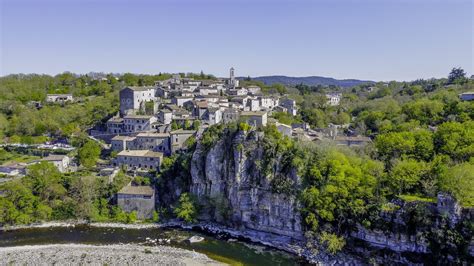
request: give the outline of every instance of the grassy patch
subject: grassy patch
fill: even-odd
[[[219,255],[213,253],[203,252],[204,253],[210,258],[217,261],[233,266],[243,266],[244,264],[240,262],[230,258]]]
[[[10,152],[3,149],[0,149],[0,165],[1,165],[13,162],[29,162],[36,159],[40,158],[41,157],[31,155],[27,155],[14,152]]]
[[[414,201],[423,202],[435,203],[437,202],[436,198],[420,197],[422,196],[414,195],[399,195],[398,197],[403,200],[407,202],[416,202]]]
[[[398,205],[388,202],[390,203],[384,203],[381,207],[382,211],[387,212],[392,212],[398,210],[400,207]]]

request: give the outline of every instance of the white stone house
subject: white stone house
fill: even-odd
[[[327,103],[332,106],[336,106],[339,105],[342,95],[341,93],[331,92],[333,93],[327,93],[326,95],[326,99],[327,97],[328,101]]]
[[[119,134],[123,132],[124,123],[123,118],[116,116],[115,116],[111,118],[106,122],[107,132],[113,134]]]
[[[170,133],[165,133],[147,132],[145,133],[141,133],[137,134],[133,141],[127,147],[127,149],[132,150],[150,150],[163,153],[169,155],[170,153]]]
[[[280,99],[279,105],[287,109],[287,112],[292,115],[295,116],[297,113],[296,101],[292,99],[287,99],[289,98],[281,100]]]
[[[174,153],[179,150],[184,148],[186,140],[197,133],[193,130],[186,130],[180,129],[170,132],[170,139],[171,153]]]
[[[163,157],[163,153],[150,151],[151,150],[123,150],[117,154],[117,156],[114,162],[114,166],[123,166],[129,169],[139,169],[158,170],[162,161]]]
[[[120,112],[122,115],[129,114],[133,113],[138,110],[143,109],[146,102],[155,101],[156,88],[151,86],[145,87],[135,87],[131,86],[123,89],[119,92],[120,98]]]
[[[124,122],[124,132],[132,133],[135,132],[139,132],[148,131],[152,130],[152,124],[156,122],[157,122],[157,118],[155,116],[139,115],[128,115],[123,118]]]
[[[116,135],[118,136],[114,136],[111,140],[111,149],[114,151],[120,151],[128,149],[127,144],[131,142],[135,139],[135,137],[127,136],[122,136]]]
[[[251,85],[247,87],[247,89],[248,93],[253,94],[253,95],[261,93],[261,88],[259,86],[253,85]]]
[[[238,121],[239,117],[240,117],[240,113],[239,113],[238,109],[232,108],[228,108],[223,111],[222,118],[223,123],[228,123]]]
[[[272,109],[279,105],[279,100],[277,97],[269,96],[260,96],[259,98],[261,107],[263,108]]]
[[[235,96],[241,96],[248,95],[248,90],[245,88],[240,87],[233,89],[229,89],[227,92],[228,95]]]
[[[197,88],[198,94],[201,95],[205,96],[206,95],[218,94],[219,92],[217,88],[204,86],[201,86]]]
[[[182,107],[185,103],[193,101],[194,97],[190,96],[176,96],[172,98],[172,103],[178,106],[178,107]]]
[[[117,205],[125,212],[130,213],[134,211],[137,213],[137,218],[141,220],[148,219],[152,218],[155,210],[155,191],[152,187],[148,186],[126,186],[117,192]]]
[[[172,112],[166,109],[162,109],[158,114],[158,121],[161,123],[166,125],[171,123],[172,121]]]
[[[209,108],[207,113],[208,119],[207,119],[209,124],[212,125],[220,123],[222,120],[222,111],[218,108]]]
[[[260,111],[260,100],[256,98],[249,98],[247,101],[248,111]],[[245,111],[245,108],[244,109]]]
[[[46,102],[51,103],[56,103],[71,102],[73,101],[73,95],[71,94],[47,94],[46,98]]]
[[[50,154],[50,155],[42,159],[42,161],[46,161],[54,164],[55,167],[62,173],[67,172],[69,167],[70,162],[70,158],[66,155],[54,155]]]
[[[267,112],[263,111],[244,111],[240,113],[240,118],[244,120],[250,125],[257,127],[266,126],[267,124],[268,116]]]

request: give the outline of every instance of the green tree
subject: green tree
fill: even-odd
[[[423,124],[433,124],[438,122],[441,120],[443,113],[443,108],[444,106],[442,102],[434,100],[430,100],[425,98],[415,101],[409,102],[402,107],[404,113],[407,115],[408,119],[412,119],[420,121]]]
[[[95,177],[77,177],[72,180],[69,191],[71,197],[74,201],[75,205],[75,216],[78,218],[87,219],[91,219],[94,215],[94,202],[97,197],[97,190],[98,186]]]
[[[171,126],[171,130],[175,130],[179,129],[179,128],[176,122],[174,121],[172,121]]]
[[[88,140],[78,151],[78,156],[80,164],[88,168],[94,167],[96,163],[99,158],[101,152],[101,148],[99,144],[94,141],[90,140]]]
[[[201,125],[201,122],[199,120],[195,120],[194,122],[193,120],[192,129],[194,130],[198,130]]]
[[[453,122],[447,122],[440,125],[437,130],[434,136],[434,141],[435,149],[438,153],[445,154],[449,156],[454,160],[459,161],[466,161],[474,156],[474,121],[463,122],[465,123]]]
[[[131,223],[135,223],[137,220],[137,212],[135,211],[130,212],[127,216],[126,223],[130,224]]]
[[[197,214],[197,210],[195,204],[195,203],[191,197],[188,193],[183,193],[182,195],[181,193],[179,200],[178,205],[174,210],[175,215],[180,219],[181,219],[188,223],[194,222],[196,219]]]
[[[441,189],[445,191],[449,192],[460,202],[463,207],[474,207],[474,165],[469,163],[461,163],[463,164],[456,165],[452,167],[441,176],[440,185]]]
[[[32,192],[36,195],[43,201],[49,201],[61,198],[66,194],[66,190],[61,183],[61,175],[57,168],[51,163],[43,161],[37,164],[34,164],[29,167],[27,176],[24,178],[24,182],[30,187]]]
[[[392,191],[396,191],[400,194],[407,193],[413,193],[418,191],[413,190],[419,183],[423,176],[428,173],[429,169],[426,163],[417,161],[414,159],[404,159],[400,160],[397,160],[390,173],[388,181],[389,185],[392,187]]]
[[[463,83],[466,81],[466,75],[465,71],[461,68],[453,68],[449,74],[448,77],[448,84]]]
[[[345,245],[345,241],[343,236],[339,237],[335,234],[324,232],[320,235],[320,243],[325,246],[326,249],[329,253],[334,254],[342,250]]]
[[[355,219],[363,217],[367,210],[367,205],[373,198],[376,185],[376,179],[372,166],[367,165],[368,160],[363,161],[352,157],[348,157],[340,152],[331,150],[326,154],[324,159],[318,161],[310,167],[307,177],[308,187],[303,190],[302,195],[302,201],[305,207],[303,212],[306,223],[310,222],[310,228],[314,231],[321,222],[334,222],[340,226],[349,224]]]

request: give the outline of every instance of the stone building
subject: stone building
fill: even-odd
[[[191,96],[177,96],[172,98],[172,103],[180,107],[184,106],[185,103],[193,101],[193,97]]]
[[[124,124],[123,128],[123,132],[131,133],[135,132],[139,132],[148,131],[152,130],[152,124],[156,122],[157,122],[157,118],[155,116],[141,115],[128,115],[123,118]]]
[[[223,111],[222,118],[223,123],[228,123],[238,121],[240,114],[238,110],[233,108],[228,108]]]
[[[466,93],[459,94],[460,99],[463,101],[474,101],[474,92],[464,92]]]
[[[261,93],[261,88],[259,86],[253,85],[251,85],[247,87],[248,94],[249,93],[253,95],[255,95]]]
[[[218,108],[208,108],[207,117],[208,123],[211,125],[217,124],[221,122],[222,120],[222,111]]]
[[[172,112],[166,109],[162,109],[158,114],[158,121],[162,122],[161,123],[166,125],[171,123],[172,121]]]
[[[194,102],[193,111],[193,115],[199,119],[204,119],[205,115],[207,114],[208,108],[208,102],[205,100],[201,101],[196,101]]]
[[[139,110],[143,110],[144,112],[146,102],[155,101],[156,88],[151,86],[145,87],[135,87],[131,86],[125,88],[120,91],[120,113],[123,115],[132,114]]]
[[[331,92],[333,93],[328,93],[327,92],[326,97],[328,100],[328,104],[332,106],[336,106],[339,105],[342,95],[341,93]]]
[[[117,194],[117,205],[124,211],[128,213],[136,211],[138,219],[142,220],[147,219],[151,219],[155,210],[155,191],[152,187],[148,186],[126,186],[121,189]]]
[[[55,167],[62,173],[67,172],[69,167],[70,161],[71,161],[69,157],[66,155],[55,155],[51,154],[41,160],[46,161],[54,164]]]
[[[219,92],[217,88],[213,87],[203,86],[201,86],[196,89],[198,91],[199,95],[204,95],[202,96],[209,95],[213,95],[211,94],[217,95]]]
[[[292,115],[295,116],[297,113],[296,101],[292,99],[287,99],[289,98],[281,100],[280,101],[279,105],[282,107],[286,108],[287,112]]]
[[[172,131],[170,134],[170,139],[171,153],[174,153],[179,150],[184,148],[186,140],[192,136],[195,135],[196,131],[194,130],[189,130],[177,129],[179,130]]]
[[[248,108],[247,110],[244,106],[244,110],[253,111],[260,111],[260,100],[256,98],[250,98],[247,100],[247,104]]]
[[[336,143],[336,145],[342,145],[351,147],[352,146],[363,146],[371,142],[371,140],[369,137],[359,136],[336,136],[335,135],[334,140]]]
[[[107,133],[114,134],[119,134],[123,132],[124,131],[123,126],[124,128],[124,123],[123,118],[116,116],[115,116],[111,118],[106,122],[107,132]]]
[[[277,122],[276,121],[275,125],[280,133],[285,136],[287,136],[291,138],[293,133],[293,129],[292,126]]]
[[[124,136],[116,135],[118,136],[114,136],[111,140],[111,147],[113,151],[120,151],[129,149],[128,144],[134,140],[136,138],[134,137],[128,136]]]
[[[47,94],[46,98],[46,102],[51,103],[57,103],[72,102],[73,100],[73,95],[71,94]]]
[[[150,150],[163,153],[170,156],[170,133],[163,133],[147,132],[145,133],[141,133],[137,134],[133,141],[127,146],[127,149],[132,150]]]
[[[275,108],[279,103],[279,101],[277,97],[269,96],[261,96],[257,98],[260,100],[260,105],[262,108],[271,109]]]
[[[155,170],[159,170],[159,168],[163,158],[163,153],[159,152],[155,152],[148,150],[124,150],[119,152],[114,162],[114,166],[123,166],[129,169],[135,170],[140,169]]]
[[[250,125],[258,127],[265,126],[267,125],[267,119],[268,117],[267,112],[263,111],[254,111],[256,112],[248,111],[244,111],[240,113],[240,117],[244,120]]]

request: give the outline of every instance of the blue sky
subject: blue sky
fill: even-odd
[[[234,66],[238,76],[277,75],[304,76],[315,75],[339,78],[352,78],[378,80],[412,80],[418,78],[445,77],[453,66],[463,67],[469,75],[474,74],[473,59],[473,6],[471,0],[329,0],[320,1],[288,0],[193,0],[158,1],[144,0],[61,0],[1,0],[1,64],[0,75],[15,73],[41,73],[54,74],[66,71],[85,73],[92,71],[105,72],[155,73],[162,72],[205,72],[227,77],[229,67]]]

